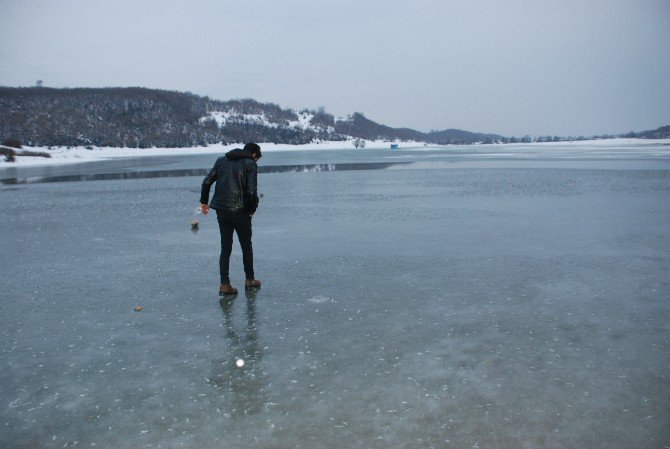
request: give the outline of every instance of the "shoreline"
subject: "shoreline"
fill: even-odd
[[[448,150],[458,148],[517,148],[540,147],[555,148],[562,147],[578,149],[582,147],[592,148],[603,147],[654,146],[667,146],[670,153],[670,139],[613,138],[609,139],[575,141],[492,144],[457,145],[440,145],[422,142],[365,141],[365,148],[354,148],[352,141],[328,141],[298,145],[266,143],[260,143],[263,152],[336,150],[341,151],[359,151],[387,149],[391,152],[390,143],[397,143],[400,150],[409,150],[420,151],[440,149]],[[33,167],[83,163],[87,162],[125,158],[214,154],[221,154],[243,145],[236,143],[227,145],[213,144],[203,147],[161,148],[154,147],[142,149],[138,148],[96,147],[89,149],[82,147],[73,147],[69,148],[59,147],[53,148],[24,146],[22,150],[48,153],[52,156],[48,158],[36,156],[17,156],[13,163],[0,158],[0,169],[15,167]]]

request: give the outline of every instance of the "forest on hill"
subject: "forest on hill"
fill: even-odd
[[[0,87],[0,139],[15,139],[29,146],[98,146],[146,148],[151,147],[184,147],[205,145],[215,143],[233,143],[250,141],[301,144],[322,140],[345,140],[353,138],[377,140],[410,140],[437,143],[473,143],[502,137],[454,130],[437,133],[424,133],[406,128],[391,128],[368,119],[361,113],[354,113],[339,120],[322,109],[296,112],[271,103],[261,103],[252,99],[221,101],[188,93],[142,88],[62,88],[26,87],[22,88]]]
[[[556,136],[532,137],[509,137],[451,129],[426,133],[407,128],[393,128],[372,121],[359,112],[337,119],[322,108],[296,112],[272,103],[263,103],[250,99],[221,101],[188,93],[136,87],[122,88],[56,88],[34,87],[0,87],[0,142],[10,141],[33,147],[68,146],[93,146],[142,148],[157,147],[190,147],[218,143],[228,144],[252,141],[291,144],[304,144],[317,141],[332,141],[356,139],[396,141],[414,141],[438,144],[507,143],[543,141],[583,140],[589,137],[568,138]],[[657,138],[670,138],[670,125],[655,130],[627,134],[622,137]],[[600,138],[615,136],[596,136]]]

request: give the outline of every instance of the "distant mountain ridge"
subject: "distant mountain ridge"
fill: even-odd
[[[14,138],[26,145],[35,146],[182,147],[197,146],[221,142],[226,144],[250,141],[301,144],[322,140],[346,140],[352,138],[395,141],[419,141],[431,143],[456,143],[463,144],[502,140],[501,136],[454,130],[426,133],[406,128],[391,128],[368,119],[360,112],[339,120],[322,109],[296,112],[271,103],[261,103],[251,99],[220,101],[187,93],[135,87],[125,88],[82,88],[0,87],[0,140]]]
[[[631,132],[623,136],[625,137],[635,138],[652,139],[661,139],[670,138],[670,125],[666,125],[658,128],[654,130],[650,130],[639,132]]]
[[[261,103],[252,99],[221,101],[188,93],[136,87],[118,88],[57,88],[35,87],[0,87],[0,143],[11,138],[29,146],[96,146],[144,148],[153,147],[190,147],[216,143],[269,142],[289,144],[303,144],[318,141],[332,141],[358,139],[396,141],[414,141],[438,144],[459,144],[525,142],[533,141],[529,136],[518,138],[449,129],[427,133],[407,128],[394,128],[377,123],[356,112],[344,118],[337,119],[323,109],[295,111],[270,103]],[[670,125],[655,130],[627,134],[622,137],[670,138]],[[554,136],[545,136],[536,141],[583,140]]]

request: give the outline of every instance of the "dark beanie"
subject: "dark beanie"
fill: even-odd
[[[254,143],[247,143],[246,145],[245,143],[243,150],[248,152],[257,156],[257,158],[261,158],[262,157],[261,150],[260,146],[258,144]]]

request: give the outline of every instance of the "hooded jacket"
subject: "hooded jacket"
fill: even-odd
[[[257,183],[257,176],[258,168],[251,153],[240,149],[235,149],[230,151],[223,156],[218,158],[213,168],[203,180],[200,200],[200,204],[207,204],[211,186],[216,182],[214,194],[209,205],[212,209],[239,212],[245,211],[252,215],[258,206]]]

